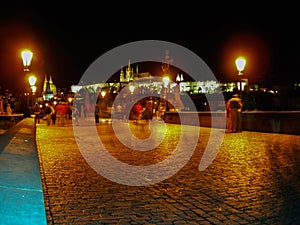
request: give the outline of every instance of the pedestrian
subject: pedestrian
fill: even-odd
[[[116,107],[116,109],[114,113],[115,114],[115,118],[121,120],[123,119],[122,112],[122,105],[119,103],[121,102],[119,102]]]
[[[45,109],[45,113],[47,125],[48,127],[51,123],[51,109],[49,104],[47,104]]]
[[[95,123],[98,124],[100,123],[100,108],[98,104],[96,104],[95,107],[95,113],[94,111],[95,117]]]
[[[12,109],[9,103],[6,105],[6,114],[8,115],[12,115],[13,113]]]
[[[35,123],[40,123],[40,119],[41,109],[39,104],[37,103],[36,103],[33,109],[34,113]]]
[[[50,105],[51,111],[51,117],[52,125],[55,125],[56,123],[56,111],[54,106],[52,102]]]
[[[231,122],[230,113],[230,109],[229,104],[230,106],[230,101],[227,101],[226,104],[226,130],[227,132],[231,132]]]
[[[49,105],[48,103],[45,110],[47,125],[49,126],[51,123],[52,120],[52,124],[55,125],[56,115],[55,110],[51,103]]]
[[[57,118],[58,122],[57,121],[58,125],[60,125],[64,126],[67,120],[68,110],[68,108],[67,103],[63,102],[59,102],[59,104],[57,105],[55,109],[56,109]]]
[[[230,112],[230,132],[241,132],[242,124],[241,111],[243,106],[242,101],[239,97],[238,94],[234,94],[230,100],[228,101]]]
[[[145,108],[142,112],[142,119],[146,120],[147,121],[152,120],[153,114],[153,101],[150,100],[146,102],[146,104]]]
[[[79,113],[80,115],[79,110],[77,105],[73,105],[72,117],[76,126],[79,125]]]
[[[136,103],[133,107],[133,116],[132,114],[133,118],[132,119],[136,121],[136,120],[140,120],[142,116],[143,111],[143,107],[140,101]]]

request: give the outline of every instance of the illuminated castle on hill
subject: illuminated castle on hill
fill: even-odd
[[[136,65],[136,72],[134,72],[129,60],[127,67],[126,66],[125,71],[124,73],[124,68],[121,68],[120,73],[120,82],[122,83],[127,82],[132,82],[133,80],[137,80],[139,78],[145,77],[149,77],[151,76],[150,73],[147,72],[139,73],[138,69],[138,65]]]

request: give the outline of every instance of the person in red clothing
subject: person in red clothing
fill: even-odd
[[[133,118],[134,120],[138,120],[141,119],[142,114],[143,110],[143,106],[142,106],[141,102],[137,102],[133,107]]]
[[[68,109],[68,105],[66,103],[60,102],[56,107],[55,109],[56,111],[57,120],[58,124],[63,125],[65,125],[67,119]]]

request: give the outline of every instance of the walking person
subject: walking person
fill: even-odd
[[[40,123],[40,119],[41,109],[38,103],[36,103],[33,110],[34,112],[35,123]]]
[[[239,97],[238,94],[234,94],[230,100],[228,101],[230,113],[230,132],[241,132],[242,124],[241,112],[243,104],[242,105],[242,101]]]
[[[45,109],[45,113],[47,125],[48,127],[51,123],[51,109],[49,104],[48,103]]]
[[[53,120],[54,118],[54,116],[56,116],[54,107],[53,107],[51,103],[49,105],[48,103],[45,110],[47,125],[49,126],[51,123],[52,120],[52,124],[55,125],[55,120]]]
[[[52,125],[55,125],[56,123],[56,111],[54,106],[52,102],[50,105],[51,111],[51,117]]]
[[[79,110],[77,105],[73,105],[72,117],[76,126],[79,125],[79,117],[80,115]]]
[[[142,112],[142,119],[146,120],[147,121],[152,120],[153,114],[153,101],[150,100],[146,102],[146,104],[145,108]]]
[[[227,101],[226,104],[226,132],[231,132],[232,128],[231,130],[231,122],[230,113],[230,109],[229,104],[230,106],[230,101]]]
[[[56,107],[56,112],[58,120],[58,125],[60,125],[64,126],[67,120],[68,108],[68,107],[65,102],[59,102],[59,103]]]
[[[95,117],[95,123],[98,124],[100,123],[100,108],[98,104],[96,104],[95,107],[95,113],[94,111]]]

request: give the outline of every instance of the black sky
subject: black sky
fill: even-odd
[[[94,5],[83,6],[79,4],[62,7],[58,5],[36,4],[27,5],[23,4],[13,4],[2,7],[0,17],[0,85],[2,89],[20,90],[26,85],[19,52],[21,48],[29,48],[35,53],[31,67],[32,72],[36,73],[39,79],[38,85],[41,85],[45,75],[51,75],[54,82],[58,87],[62,88],[77,84],[84,72],[90,64],[107,51],[126,43],[141,40],[163,40],[176,43],[191,50],[204,60],[214,73],[216,77],[222,81],[236,80],[236,70],[234,66],[234,59],[239,54],[245,54],[248,60],[245,73],[252,82],[264,82],[268,81],[277,82],[299,80],[298,71],[300,64],[299,52],[300,48],[298,29],[298,15],[288,11],[288,15],[284,10],[276,12],[264,9],[248,12],[232,13],[228,10],[221,13],[213,11],[211,7],[207,9],[209,13],[205,14],[205,8],[188,13],[183,9],[179,11],[157,7],[152,7],[149,11],[147,5],[139,9],[132,8],[115,11],[102,6]]]

